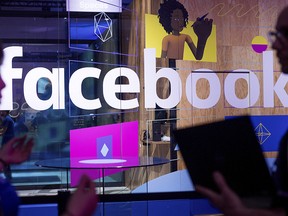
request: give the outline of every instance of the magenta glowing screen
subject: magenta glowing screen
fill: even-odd
[[[138,121],[132,121],[134,122],[129,122],[99,126],[70,130],[70,148],[71,186],[76,186],[81,175],[85,173],[92,179],[96,179],[124,170],[118,167],[126,167],[137,166],[139,153],[138,134]]]

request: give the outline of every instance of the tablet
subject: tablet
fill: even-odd
[[[218,191],[217,187],[213,180],[212,173],[217,170],[223,174],[228,184],[243,200],[248,206],[255,207],[269,207],[276,191],[273,180],[271,176],[260,146],[257,140],[253,125],[249,116],[243,116],[230,119],[177,130],[174,131],[174,135],[189,173],[192,181],[194,185],[201,185],[209,188],[213,190]]]

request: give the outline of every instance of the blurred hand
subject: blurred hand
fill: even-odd
[[[200,186],[196,186],[196,191],[197,191],[209,199],[214,206],[219,209],[223,212],[225,216],[285,216],[285,210],[280,208],[281,209],[263,209],[249,208],[244,205],[237,194],[229,187],[221,173],[216,172],[213,174],[214,180],[220,191],[219,193],[216,192],[204,187]]]
[[[69,200],[66,209],[67,216],[70,212],[72,216],[91,216],[94,212],[97,206],[98,202],[98,197],[95,190],[95,185],[93,181],[86,175],[83,175],[80,180],[80,182],[77,188],[77,189],[72,195]]]
[[[212,29],[212,27],[213,19],[211,19],[205,18],[204,20],[200,20],[198,17],[196,21],[192,26],[195,33],[198,37],[200,39],[206,39],[210,36]]]
[[[243,209],[245,208],[239,197],[234,193],[227,184],[223,176],[219,172],[215,172],[213,175],[215,183],[216,183],[220,191],[220,193],[218,193],[207,188],[200,186],[196,186],[196,190],[200,193],[206,197],[212,202],[214,206],[221,210],[226,215],[232,209],[233,210],[239,209]]]
[[[23,162],[27,160],[30,155],[31,154],[34,143],[34,142],[33,138],[27,138],[27,135],[25,135],[21,137],[16,137],[12,139],[7,143],[3,145],[3,146],[0,150],[0,158],[6,162],[8,164],[18,164]]]

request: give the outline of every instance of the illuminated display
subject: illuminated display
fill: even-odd
[[[67,11],[76,12],[116,12],[118,13],[122,11],[122,0],[105,0],[105,2],[100,1],[96,0],[66,0],[66,6]]]
[[[130,122],[86,128],[71,130],[70,133],[70,160],[71,166],[78,169],[71,169],[71,184],[75,185],[78,181],[82,173],[85,173],[95,179],[103,176],[101,168],[106,167],[105,175],[110,175],[116,172],[122,171],[122,169],[114,169],[109,170],[109,167],[113,167],[122,165],[127,166],[132,165],[134,166],[138,164],[139,147],[138,142],[138,121]],[[91,169],[82,170],[80,168],[86,168],[91,166]]]

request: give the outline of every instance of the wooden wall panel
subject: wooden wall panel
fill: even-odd
[[[190,105],[184,94],[178,106],[177,117],[182,120],[178,122],[178,127],[184,127],[222,119],[226,116],[233,115],[242,115],[246,114],[257,115],[287,115],[288,109],[283,106],[275,93],[275,108],[263,108],[263,66],[262,54],[258,54],[253,51],[251,47],[252,39],[256,36],[262,36],[267,38],[267,34],[269,30],[273,30],[275,25],[277,16],[284,6],[288,5],[288,0],[274,0],[272,1],[262,0],[179,0],[189,12],[189,20],[196,20],[197,17],[209,12],[208,18],[212,18],[216,27],[217,53],[217,63],[206,62],[184,61],[177,61],[177,67],[183,83],[183,95],[185,91],[185,81],[190,72],[196,69],[203,68],[207,68],[216,71],[223,87],[226,74],[224,73],[238,69],[247,69],[253,71],[259,79],[260,87],[260,96],[256,103],[251,107],[244,109],[237,109],[229,105],[225,99],[225,96],[222,91],[219,102],[212,109],[198,109]],[[154,117],[154,111],[144,109],[144,64],[143,51],[145,47],[145,26],[144,19],[145,13],[152,14],[157,14],[161,0],[134,0],[131,7],[135,12],[132,16],[131,28],[138,27],[137,36],[131,31],[131,37],[135,39],[131,41],[127,45],[131,51],[139,50],[136,58],[129,57],[128,64],[137,65],[140,80],[141,88],[139,99],[139,127],[140,133],[149,126]],[[203,81],[199,84],[199,89],[206,89],[206,91],[201,92],[199,96],[206,98],[213,89],[209,87],[207,82]],[[242,98],[249,93],[245,91],[247,84],[240,81],[237,84],[237,95]],[[166,59],[157,59],[157,67],[167,67],[168,64]],[[281,71],[276,56],[274,56],[274,71]],[[140,141],[140,154],[145,156],[146,152]],[[278,78],[280,73],[274,73],[275,82]],[[164,95],[166,94],[164,88],[160,88]],[[135,47],[136,36],[138,41]],[[204,51],[209,53],[209,50]],[[272,48],[269,46],[268,50]]]

